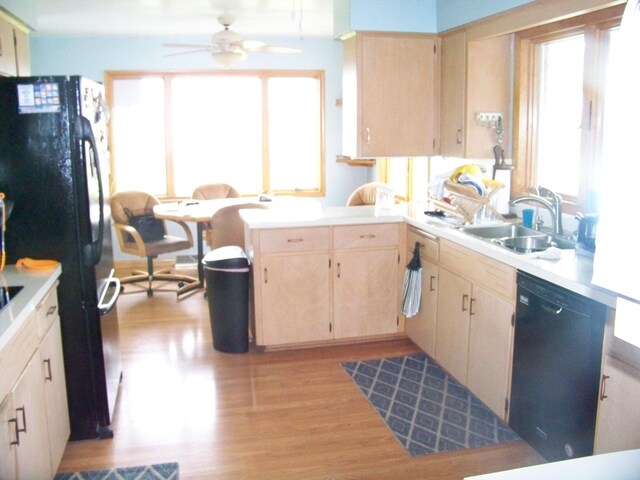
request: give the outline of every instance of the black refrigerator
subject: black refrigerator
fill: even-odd
[[[120,291],[119,283],[112,273],[113,261],[108,194],[109,158],[107,127],[108,110],[104,102],[104,86],[79,76],[42,76],[30,77],[0,78],[0,190],[14,206],[6,222],[5,244],[8,265],[21,258],[52,259],[61,262],[62,271],[58,288],[58,296],[72,440],[113,437],[111,422],[121,376],[118,324],[116,301]]]

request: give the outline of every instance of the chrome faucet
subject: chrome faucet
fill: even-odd
[[[523,195],[514,199],[510,202],[510,205],[516,205],[523,202],[532,202],[540,204],[548,210],[551,216],[553,224],[553,230],[554,234],[561,236],[563,235],[562,219],[562,200],[561,196],[546,188],[542,187],[536,187],[537,194],[529,194]]]

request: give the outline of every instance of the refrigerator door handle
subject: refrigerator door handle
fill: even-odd
[[[94,266],[98,264],[100,260],[104,235],[104,196],[98,151],[91,123],[87,118],[83,116],[76,117],[75,130],[75,134],[81,141],[88,142],[93,155],[89,155],[89,161],[94,161],[92,166],[96,173],[96,177],[98,182],[99,200],[99,213],[98,238],[90,244],[85,246],[84,253],[84,260],[85,266]]]
[[[112,270],[110,276],[105,284],[98,303],[97,307],[100,315],[105,315],[110,312],[119,297],[121,290],[121,286],[119,278],[114,276],[114,270]],[[111,285],[113,285],[114,289],[114,293],[109,300],[105,302],[105,297]]]

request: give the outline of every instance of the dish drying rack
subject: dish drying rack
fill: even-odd
[[[450,193],[449,197],[452,197],[452,203],[432,198],[429,199],[432,203],[444,211],[452,214],[462,219],[464,223],[473,223],[477,213],[481,212],[485,215],[489,212],[493,213],[497,220],[504,220],[503,217],[491,203],[495,194],[505,186],[497,183],[495,186],[485,185],[485,194],[481,196],[473,186],[461,184],[448,180],[443,183],[445,187]]]

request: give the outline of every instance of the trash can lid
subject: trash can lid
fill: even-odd
[[[211,251],[205,255],[202,261],[205,267],[224,268],[240,268],[249,266],[249,260],[242,248],[238,246],[224,246]]]

